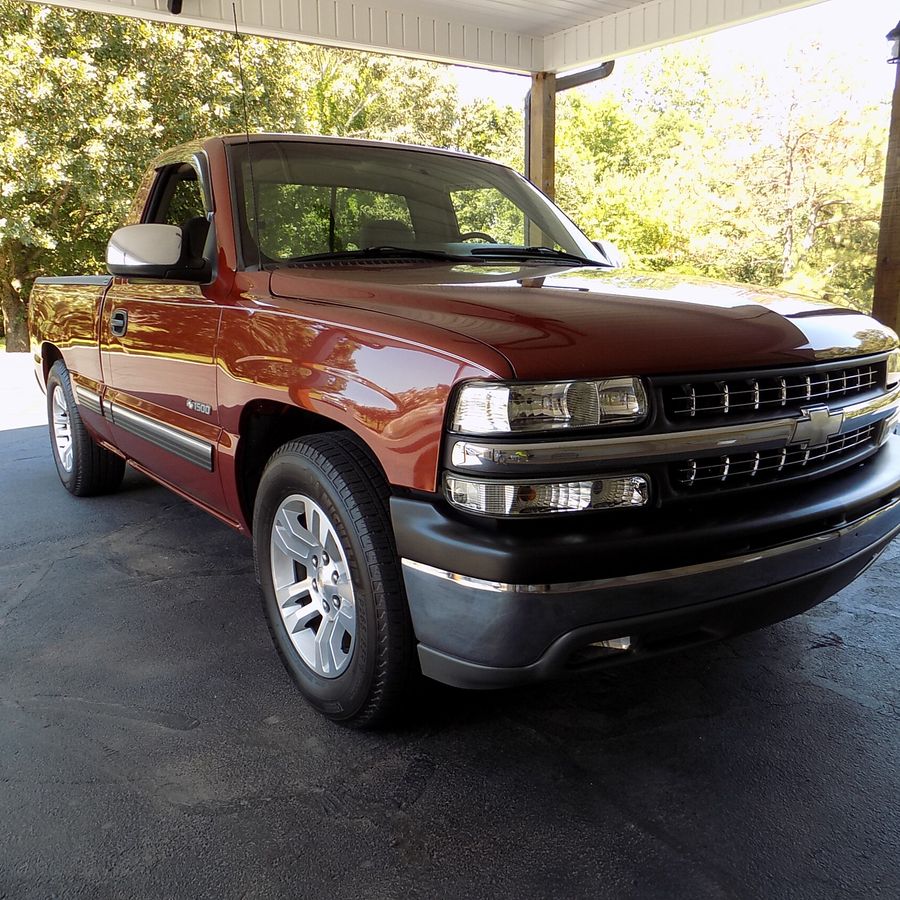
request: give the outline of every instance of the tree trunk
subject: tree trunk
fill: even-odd
[[[900,65],[895,76],[883,200],[875,274],[873,314],[879,321],[895,329],[900,329]]]
[[[794,236],[793,210],[790,210],[786,218],[783,235],[782,254],[782,280],[786,281],[791,275],[793,270]]]
[[[27,352],[29,348],[29,343],[26,306],[19,291],[15,290],[11,284],[5,281],[0,281],[0,306],[2,310],[3,325],[6,337],[6,352]]]

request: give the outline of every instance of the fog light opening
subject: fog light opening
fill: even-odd
[[[631,640],[630,636],[624,636],[595,642],[589,645],[597,649],[623,652],[631,649]]]
[[[605,663],[621,657],[629,652],[632,648],[632,640],[630,636],[622,636],[598,641],[584,645],[572,653],[567,662],[567,668],[574,670],[591,668],[595,666],[601,666]]]

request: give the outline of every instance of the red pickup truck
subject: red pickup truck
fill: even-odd
[[[77,496],[113,491],[128,463],[252,538],[264,609],[280,657],[308,700],[333,719],[371,725],[398,708],[417,673],[460,687],[497,687],[657,654],[782,620],[831,596],[865,569],[900,530],[900,353],[896,334],[860,313],[767,290],[616,269],[608,246],[590,241],[547,198],[511,169],[482,159],[433,149],[303,136],[244,135],[212,139],[172,150],[154,164],[140,188],[128,223],[110,238],[108,276],[40,279],[31,297],[30,324],[37,375],[46,389],[52,449],[64,487]]]

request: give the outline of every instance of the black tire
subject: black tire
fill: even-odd
[[[125,460],[99,445],[86,430],[75,402],[70,376],[62,360],[58,360],[51,367],[47,382],[47,402],[48,420],[51,448],[59,477],[64,487],[75,496],[83,497],[99,495],[114,492],[121,484],[125,469]],[[54,394],[60,392],[64,402],[71,442],[71,465],[67,468],[60,454],[54,429]]]
[[[268,625],[283,664],[309,703],[330,719],[357,727],[374,727],[394,718],[417,679],[414,638],[389,513],[389,489],[384,477],[363,443],[351,433],[329,432],[286,443],[273,454],[262,475],[255,503],[253,528],[254,558]],[[303,495],[319,506],[340,542],[354,592],[355,632],[346,666],[339,674],[325,678],[305,661],[292,640],[276,598],[272,538],[276,515],[289,497]],[[306,578],[314,571],[301,565]]]

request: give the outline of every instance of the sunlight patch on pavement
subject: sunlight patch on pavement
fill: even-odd
[[[31,353],[0,353],[0,431],[29,427],[46,424],[47,419],[46,414],[45,397],[35,378]]]

